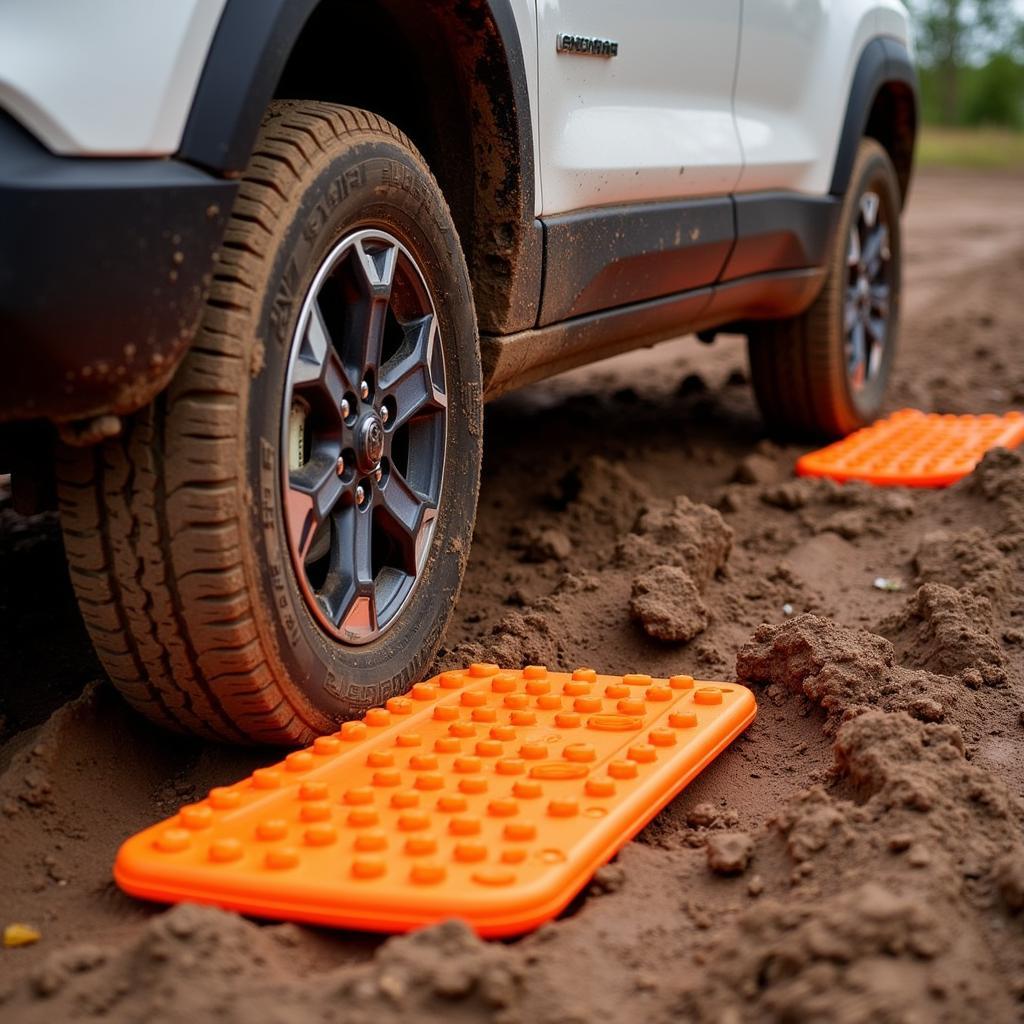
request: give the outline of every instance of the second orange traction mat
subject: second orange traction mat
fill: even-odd
[[[905,408],[822,449],[804,455],[796,463],[798,475],[827,477],[839,481],[861,480],[878,485],[921,487],[945,487],[969,474],[989,449],[1000,446],[1012,448],[1024,442],[1024,413],[1014,411],[1001,416],[992,414],[970,415],[929,414]]]
[[[750,691],[733,683],[702,683],[682,674],[663,681],[645,675],[605,676],[588,669],[561,674],[536,666],[513,672],[478,663],[465,671],[447,671],[302,750],[232,786],[213,789],[207,798],[129,839],[118,853],[114,874],[119,885],[131,894],[160,901],[210,903],[259,916],[396,932],[452,917],[464,918],[482,935],[515,935],[554,917],[609,858],[752,722],[757,707]]]

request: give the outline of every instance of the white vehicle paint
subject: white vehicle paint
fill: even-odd
[[[538,0],[538,19],[540,160],[544,214],[614,203],[728,193],[736,185],[742,163],[731,98],[740,28],[740,0],[632,0]],[[556,37],[561,32],[614,40],[620,45],[614,58],[556,52]]]
[[[0,12],[0,107],[13,115],[54,153],[97,156],[170,154],[177,150],[209,47],[226,0],[4,0]]]
[[[891,36],[910,46],[907,13],[896,0],[615,0],[511,0],[522,47],[532,116],[537,214],[553,214],[602,205],[779,189],[815,194],[827,193],[853,74],[864,46],[873,36]],[[178,148],[203,65],[226,0],[89,0],[6,0],[0,10],[0,104],[55,153],[97,156],[171,154]],[[559,32],[613,39],[620,45],[615,57],[584,56],[555,50]]]
[[[779,189],[822,195],[828,191],[852,79],[863,48],[875,35],[892,34],[906,41],[906,13],[893,3],[882,9],[871,0],[744,0],[742,32],[734,98],[736,124],[743,150],[743,165],[737,188],[740,192]],[[880,31],[880,17],[885,14],[885,31]]]

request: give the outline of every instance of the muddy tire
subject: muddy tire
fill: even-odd
[[[430,664],[455,604],[472,538],[481,454],[481,374],[474,307],[464,256],[444,198],[421,157],[401,131],[371,113],[324,103],[287,102],[271,107],[237,197],[196,341],[166,392],[126,423],[122,436],[91,449],[62,451],[59,464],[60,504],[69,565],[84,619],[107,672],[128,702],[155,721],[177,730],[229,741],[300,743],[408,688]]]
[[[863,139],[860,145],[828,263],[826,280],[817,299],[805,313],[793,318],[759,323],[750,330],[748,348],[752,382],[761,412],[770,429],[777,433],[825,440],[840,437],[872,422],[882,409],[898,341],[900,286],[900,191],[895,171],[887,152],[873,139]]]

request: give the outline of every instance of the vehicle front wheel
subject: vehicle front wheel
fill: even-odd
[[[887,152],[874,139],[862,139],[842,209],[822,291],[808,310],[798,317],[759,323],[750,331],[748,349],[752,380],[760,409],[770,428],[786,433],[833,440],[871,423],[880,413],[891,374],[898,336],[901,274],[900,195],[896,173]]]
[[[270,108],[233,210],[200,329],[168,391],[126,423],[122,436],[91,450],[65,450],[58,465],[61,509],[72,579],[94,644],[113,682],[136,708],[166,726],[226,740],[300,743],[407,689],[428,667],[455,605],[472,537],[481,455],[481,373],[474,306],[463,253],[444,197],[419,154],[399,129],[368,112],[324,103],[286,101]]]

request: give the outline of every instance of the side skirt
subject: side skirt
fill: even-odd
[[[662,341],[746,319],[783,318],[799,314],[813,302],[824,283],[825,271],[817,267],[760,274],[575,318],[539,328],[502,336],[485,335],[480,338],[486,401],[506,392],[573,368],[637,348],[648,347]]]

